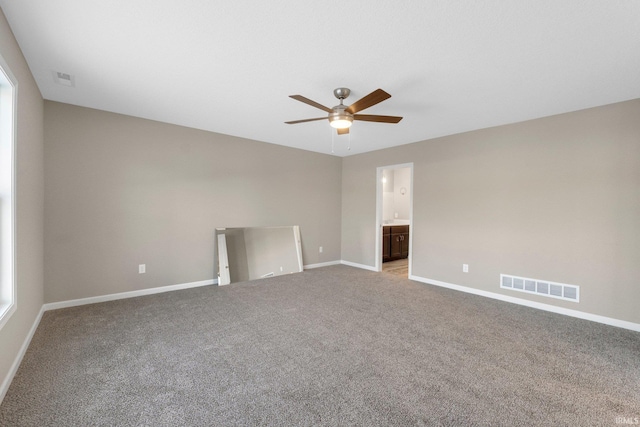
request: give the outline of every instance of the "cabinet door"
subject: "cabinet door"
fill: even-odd
[[[401,236],[401,245],[402,243],[401,252],[401,258],[406,258],[408,257],[409,249],[409,233],[407,232],[408,233],[403,233]]]
[[[392,260],[401,258],[402,254],[402,245],[403,243],[402,238],[402,234],[400,233],[395,233],[391,234],[391,251],[390,256]]]
[[[382,246],[382,250],[383,262],[385,262],[390,261],[391,239],[390,231],[390,227],[383,227],[383,233],[382,240],[383,238]]]

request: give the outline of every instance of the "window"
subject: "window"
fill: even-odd
[[[15,187],[14,182],[15,122],[17,82],[9,70],[2,56],[0,56],[0,328],[5,324],[16,308],[16,292],[14,266],[14,237],[15,215],[14,192]]]

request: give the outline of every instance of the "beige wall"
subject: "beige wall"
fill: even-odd
[[[4,16],[0,10],[0,52],[18,82],[16,165],[16,226],[15,243],[16,247],[15,266],[15,277],[17,284],[17,309],[0,331],[0,386],[4,382],[19,351],[37,317],[43,303],[43,104],[40,93]]]
[[[375,266],[376,167],[414,162],[413,274],[419,277],[535,301],[640,324],[640,190],[640,99],[626,102],[515,124],[461,134],[345,158],[343,164],[342,207],[342,260]],[[581,301],[574,303],[499,289],[499,273],[580,285]],[[470,273],[462,273],[462,263],[469,264]]]
[[[213,279],[214,231],[216,227],[300,225],[304,265],[340,260],[341,158],[197,130],[85,108],[47,101],[45,106],[45,302],[55,302],[169,285]],[[138,274],[138,264],[146,264],[146,274]],[[321,255],[318,250],[319,245],[325,248]]]

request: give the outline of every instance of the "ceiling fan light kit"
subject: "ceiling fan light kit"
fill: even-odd
[[[352,125],[353,119],[353,115],[348,113],[344,110],[333,112],[329,114],[329,118],[330,126],[337,129],[343,129],[348,128]]]
[[[356,113],[379,103],[391,97],[391,95],[380,89],[374,91],[349,106],[345,106],[342,101],[350,95],[350,89],[346,88],[338,88],[334,90],[334,96],[340,100],[340,104],[330,108],[309,99],[300,95],[291,95],[290,97],[294,99],[320,109],[328,113],[327,117],[331,127],[336,128],[339,135],[349,133],[349,128],[352,124],[354,120],[378,122],[383,123],[397,123],[403,118],[396,116],[362,115]],[[325,119],[324,117],[284,122],[288,124],[294,124]]]

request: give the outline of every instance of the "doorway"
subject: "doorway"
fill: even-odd
[[[376,271],[387,271],[407,277],[411,277],[412,263],[412,246],[413,198],[413,163],[400,164],[378,167],[376,177],[377,181],[376,212]]]

